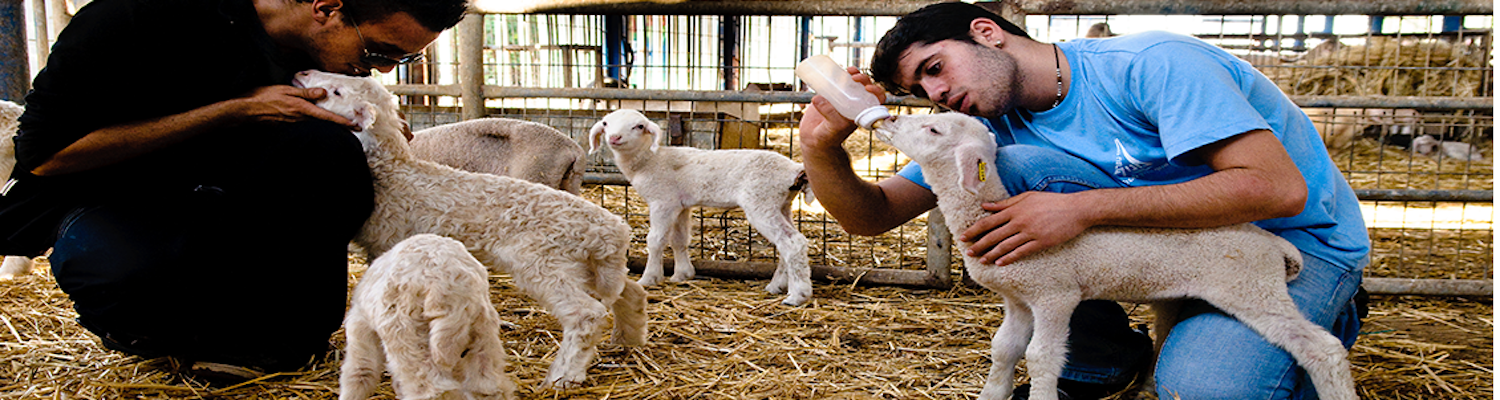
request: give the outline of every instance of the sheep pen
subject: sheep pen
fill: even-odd
[[[698,398],[963,399],[976,397],[988,368],[988,342],[1003,317],[999,296],[983,289],[960,286],[948,290],[865,286],[814,280],[814,299],[803,307],[787,307],[762,289],[767,280],[736,281],[707,277],[648,289],[651,332],[646,346],[629,351],[605,345],[583,388],[537,393],[562,333],[555,319],[517,290],[508,276],[492,275],[492,298],[504,320],[501,333],[523,398],[634,399],[659,398]],[[190,398],[243,399],[279,398],[336,399],[343,331],[330,338],[335,346],[327,358],[301,372],[275,375],[236,386],[214,386],[172,373],[165,360],[146,360],[103,349],[94,337],[75,323],[71,302],[56,287],[44,257],[34,271],[0,287],[0,399],[167,399]],[[1493,299],[1375,295],[1360,338],[1350,353],[1357,389],[1363,399],[1489,399],[1493,397]],[[1492,229],[1470,230],[1370,229],[1375,248],[1366,276],[1421,278],[1491,279]],[[856,268],[919,268],[925,261],[925,219],[918,219],[895,232],[873,238],[848,235],[823,216],[802,209],[794,215],[809,241],[810,262]],[[1455,175],[1436,173],[1491,168],[1490,162],[1439,163],[1363,139],[1356,142],[1356,158],[1340,164],[1354,171],[1411,170],[1404,174],[1350,174],[1356,188],[1427,187]],[[773,247],[755,234],[738,211],[701,210],[695,213],[694,260],[775,260]],[[584,196],[628,219],[634,231],[631,257],[645,258],[646,207],[629,187],[586,185]],[[858,160],[866,155],[894,157],[864,135],[856,135],[847,146]],[[363,273],[366,260],[350,258],[350,288]],[[1136,324],[1149,324],[1146,307],[1131,308]],[[392,399],[388,380],[377,389],[375,399]],[[1491,189],[1491,180],[1466,182],[1465,189]],[[890,165],[875,165],[869,170],[885,174]],[[786,127],[770,133],[782,137],[791,133]],[[1408,203],[1407,207],[1434,207],[1438,204]],[[1153,399],[1151,394],[1130,398]]]
[[[1003,317],[999,296],[983,289],[960,286],[948,290],[865,286],[814,280],[814,299],[802,307],[790,308],[762,289],[767,280],[736,281],[707,277],[648,289],[651,331],[647,345],[630,351],[604,345],[584,387],[567,391],[537,392],[562,332],[555,319],[516,289],[508,276],[491,275],[492,297],[504,321],[501,333],[523,398],[633,399],[694,398],[967,399],[977,395],[988,367],[988,342]],[[92,335],[77,325],[71,302],[56,287],[44,257],[36,270],[0,287],[0,399],[177,399],[181,398],[260,399],[265,398],[336,399],[344,332],[333,334],[334,352],[302,372],[272,376],[235,386],[214,386],[170,372],[166,360],[146,360],[103,349]],[[1375,296],[1360,339],[1350,353],[1357,389],[1363,399],[1489,399],[1494,396],[1492,298]],[[1367,276],[1415,278],[1492,279],[1493,230],[1469,229],[1371,229],[1374,249]],[[872,238],[847,235],[825,216],[802,209],[794,217],[810,240],[810,262],[856,268],[920,268],[925,261],[925,219],[919,219],[892,233]],[[1362,139],[1355,142],[1356,156],[1339,164],[1350,171],[1409,171],[1347,174],[1356,188],[1397,188],[1492,189],[1492,180],[1451,182],[1464,171],[1491,169],[1491,162],[1441,163]],[[739,211],[702,210],[695,213],[694,260],[755,261],[775,260],[774,247],[754,234]],[[627,218],[633,230],[632,258],[645,258],[646,207],[630,187],[586,185],[584,196]],[[856,158],[897,159],[873,139],[859,133],[846,146]],[[366,260],[350,258],[350,288],[363,273]],[[788,143],[789,126],[771,130],[772,143]],[[861,167],[861,173],[888,176],[890,164]],[[1148,324],[1146,307],[1131,308],[1135,323]],[[377,388],[375,399],[392,399],[389,380]],[[1442,204],[1413,202],[1406,207],[1435,209]]]

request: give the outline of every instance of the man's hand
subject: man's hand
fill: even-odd
[[[1081,209],[1071,206],[1078,203],[1069,199],[1069,194],[1030,191],[1002,201],[982,204],[984,209],[996,213],[979,220],[965,230],[956,240],[973,243],[965,251],[966,255],[978,257],[982,263],[994,263],[998,265],[1008,265],[1022,258],[1068,241],[1092,226]]]
[[[353,130],[360,130],[361,128],[348,119],[316,106],[314,102],[323,99],[327,94],[323,88],[300,88],[284,85],[260,87],[244,97],[235,100],[240,103],[244,121],[253,123],[276,122],[296,122],[311,119],[320,119],[346,126]]]
[[[841,146],[844,141],[857,129],[857,125],[851,120],[838,113],[833,104],[821,96],[814,96],[812,103],[813,112],[804,112],[799,127],[801,144],[804,148],[815,149],[827,149]],[[871,78],[861,73],[854,66],[847,69],[855,81],[864,85],[866,90],[874,94],[882,103],[886,96],[885,91],[873,82]]]

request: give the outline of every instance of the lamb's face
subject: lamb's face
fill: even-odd
[[[882,123],[874,132],[879,139],[893,146],[919,163],[924,164],[952,153],[952,149],[966,145],[975,145],[995,147],[994,140],[987,128],[973,117],[958,113],[951,112],[929,115],[916,115],[900,116]]]
[[[368,77],[357,77],[314,70],[298,72],[293,79],[293,86],[303,88],[323,88],[328,94],[316,103],[320,107],[347,118],[363,128],[369,128],[383,111],[395,114],[395,98],[378,81]]]
[[[994,137],[985,126],[972,116],[951,112],[929,115],[903,116],[882,123],[874,132],[877,137],[895,147],[921,165],[928,166],[944,163],[956,163],[959,182],[965,189],[975,193],[990,178],[996,177],[995,172],[990,166],[994,163],[997,147]]]
[[[593,126],[590,131],[590,154],[600,148],[602,138],[605,145],[617,152],[634,152],[649,148],[653,153],[658,147],[658,139],[661,135],[661,130],[658,124],[651,121],[638,111],[629,109],[621,109],[607,115]]]

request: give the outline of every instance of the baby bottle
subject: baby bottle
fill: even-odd
[[[807,58],[799,63],[795,71],[796,75],[810,86],[818,94],[830,101],[843,116],[854,121],[862,128],[869,129],[878,122],[890,117],[889,111],[879,102],[875,95],[865,90],[862,84],[855,82],[845,68],[826,55],[818,55]]]

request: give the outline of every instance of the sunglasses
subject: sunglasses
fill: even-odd
[[[386,55],[369,51],[367,44],[363,50],[364,52],[360,59],[361,62],[374,67],[388,67],[403,64],[412,63],[423,59],[424,55],[420,52],[416,53],[407,54],[397,57],[393,57]],[[358,27],[358,23],[351,19],[350,21],[362,43],[367,43],[363,36]]]

